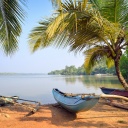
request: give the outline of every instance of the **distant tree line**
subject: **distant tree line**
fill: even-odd
[[[74,65],[72,66],[66,66],[65,69],[52,71],[49,73],[47,74],[52,75],[50,74],[55,75],[86,75],[85,71],[84,66],[78,67],[77,69]]]
[[[85,71],[84,65],[81,65],[83,66],[77,68],[73,65],[71,66],[66,66],[65,69],[52,71],[47,74],[52,75],[87,75]],[[111,74],[116,75],[115,67],[109,68],[108,69],[104,61],[101,61],[100,63],[96,65],[91,73],[91,75],[100,74]],[[124,78],[128,80],[128,47],[127,49],[121,57],[120,64],[120,66],[121,72],[124,77]]]
[[[65,69],[52,71],[47,74],[51,75],[87,75],[85,71],[85,69],[83,65],[82,66],[77,68],[73,65],[74,66],[66,66]],[[91,75],[100,74],[115,74],[115,68],[113,67],[109,69],[105,66],[98,66],[100,67],[95,67],[92,72]]]

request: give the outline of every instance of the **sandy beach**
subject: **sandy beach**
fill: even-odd
[[[26,116],[26,115],[29,111],[23,108],[24,107],[12,106],[0,107],[0,128],[128,128],[128,110],[126,110],[110,106],[106,104],[104,100],[100,100],[98,104],[93,108],[90,110],[85,112],[81,112],[76,114],[73,114],[67,111],[59,106],[54,106],[54,104],[42,105],[41,105],[39,110],[34,114],[30,116]]]

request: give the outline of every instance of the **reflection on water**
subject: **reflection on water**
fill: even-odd
[[[75,93],[93,93],[100,94],[102,93],[99,87],[103,87],[101,86],[112,88],[112,87],[117,88],[122,88],[122,87],[117,78],[118,77],[109,77],[103,76],[105,77],[87,76],[57,76],[38,74],[22,74],[18,75],[0,75],[0,95],[11,96],[16,95],[22,98],[39,101],[40,102],[43,104],[52,103],[56,102],[55,101],[52,94],[52,90],[53,88],[57,88],[62,91],[64,92]]]
[[[67,83],[74,84],[77,80],[87,87],[92,86],[96,88],[98,88],[102,86],[108,87],[112,88],[110,87],[117,88],[122,88],[122,86],[121,86],[119,81],[118,80],[116,76],[110,76],[112,77],[106,76],[101,77],[93,76],[81,76],[77,77],[66,77],[68,78],[65,77],[66,84]]]

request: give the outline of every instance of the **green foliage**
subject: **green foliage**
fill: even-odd
[[[24,19],[25,13],[22,7],[23,7],[24,4],[25,6],[25,0],[0,0],[0,38],[1,46],[4,51],[7,55],[10,54],[14,53],[17,50],[18,46],[18,37],[20,36],[21,32],[21,23],[22,23]]]
[[[80,67],[78,72],[78,70],[75,66],[66,66],[65,69],[52,71],[49,73],[47,74],[58,75],[78,75],[76,74],[80,75],[84,75],[84,71],[82,67],[81,68]]]
[[[82,66],[77,68],[77,75],[86,75],[85,69],[83,65]]]
[[[78,1],[74,0],[66,1],[65,0],[59,5],[61,6],[59,10],[57,9],[49,19],[42,21],[39,22],[39,26],[38,26],[34,28],[29,36],[29,42],[33,52],[34,51],[35,51],[39,48],[45,48],[49,46],[53,45],[57,47],[65,47],[69,46],[69,51],[73,51],[76,53],[81,51],[85,53],[85,66],[86,72],[90,73],[95,63],[106,56],[106,63],[110,68],[114,63],[114,61],[109,61],[111,60],[115,58],[116,58],[117,54],[116,52],[120,53],[121,49],[119,49],[118,44],[120,45],[123,42],[118,42],[118,39],[123,38],[124,38],[124,30],[122,30],[122,25],[127,25],[127,14],[123,15],[122,10],[127,12],[127,10],[128,6],[124,0],[119,0],[119,2],[111,0],[107,1],[97,0],[90,0],[88,3],[87,0]],[[124,48],[122,47],[128,44],[124,44],[121,48]],[[116,47],[118,47],[119,51],[118,51]],[[56,0],[55,1],[52,2],[56,2]],[[109,13],[111,12],[112,14]]]
[[[65,69],[52,71],[47,74],[52,75],[86,75],[87,73],[85,71],[84,65],[82,65],[82,66],[77,68],[74,66],[66,66]],[[115,71],[114,67],[109,69],[103,64],[105,63],[103,63],[101,64],[97,66],[96,65],[91,74],[91,75],[100,74],[111,74],[115,75]]]
[[[121,57],[120,62],[120,66],[121,72],[124,77],[124,78],[128,80],[128,47],[127,49]]]
[[[69,47],[69,51],[76,53],[81,52],[85,53],[85,61],[84,65],[86,70],[86,73],[90,73],[93,69],[93,68],[99,60],[106,59],[106,63],[109,68],[115,65],[116,71],[120,82],[121,82],[125,89],[128,89],[127,84],[125,80],[122,76],[120,72],[119,63],[122,52],[128,45],[128,1],[126,0],[62,0],[61,5],[60,3],[60,8],[56,10],[54,14],[48,19],[40,22],[38,27],[35,27],[29,36],[29,42],[32,47],[33,52],[39,48],[45,48],[49,46],[53,45],[57,47]],[[64,69],[64,74],[70,74],[71,71],[66,67],[66,72]],[[99,71],[106,72],[105,67]],[[77,72],[73,72],[74,75]]]
[[[110,68],[109,69],[105,62],[105,58],[97,62],[93,68],[93,69],[91,73],[92,75],[97,74],[111,74],[115,75],[116,74],[115,71],[115,67],[114,66]]]

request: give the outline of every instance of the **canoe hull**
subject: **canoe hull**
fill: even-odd
[[[117,89],[109,88],[102,87],[100,88],[104,94],[109,94],[118,95],[126,97],[128,97],[128,91],[122,89],[121,91],[121,89]]]
[[[100,87],[102,88],[100,88],[103,93],[106,94],[110,94],[116,89],[110,88]]]
[[[53,89],[53,95],[55,99],[62,107],[71,112],[76,113],[83,111],[86,111],[90,109],[98,102],[99,98],[100,97],[91,96],[87,96],[83,98],[80,97],[82,96],[75,96],[71,97],[73,96],[68,96],[62,95],[64,94],[56,89]]]

